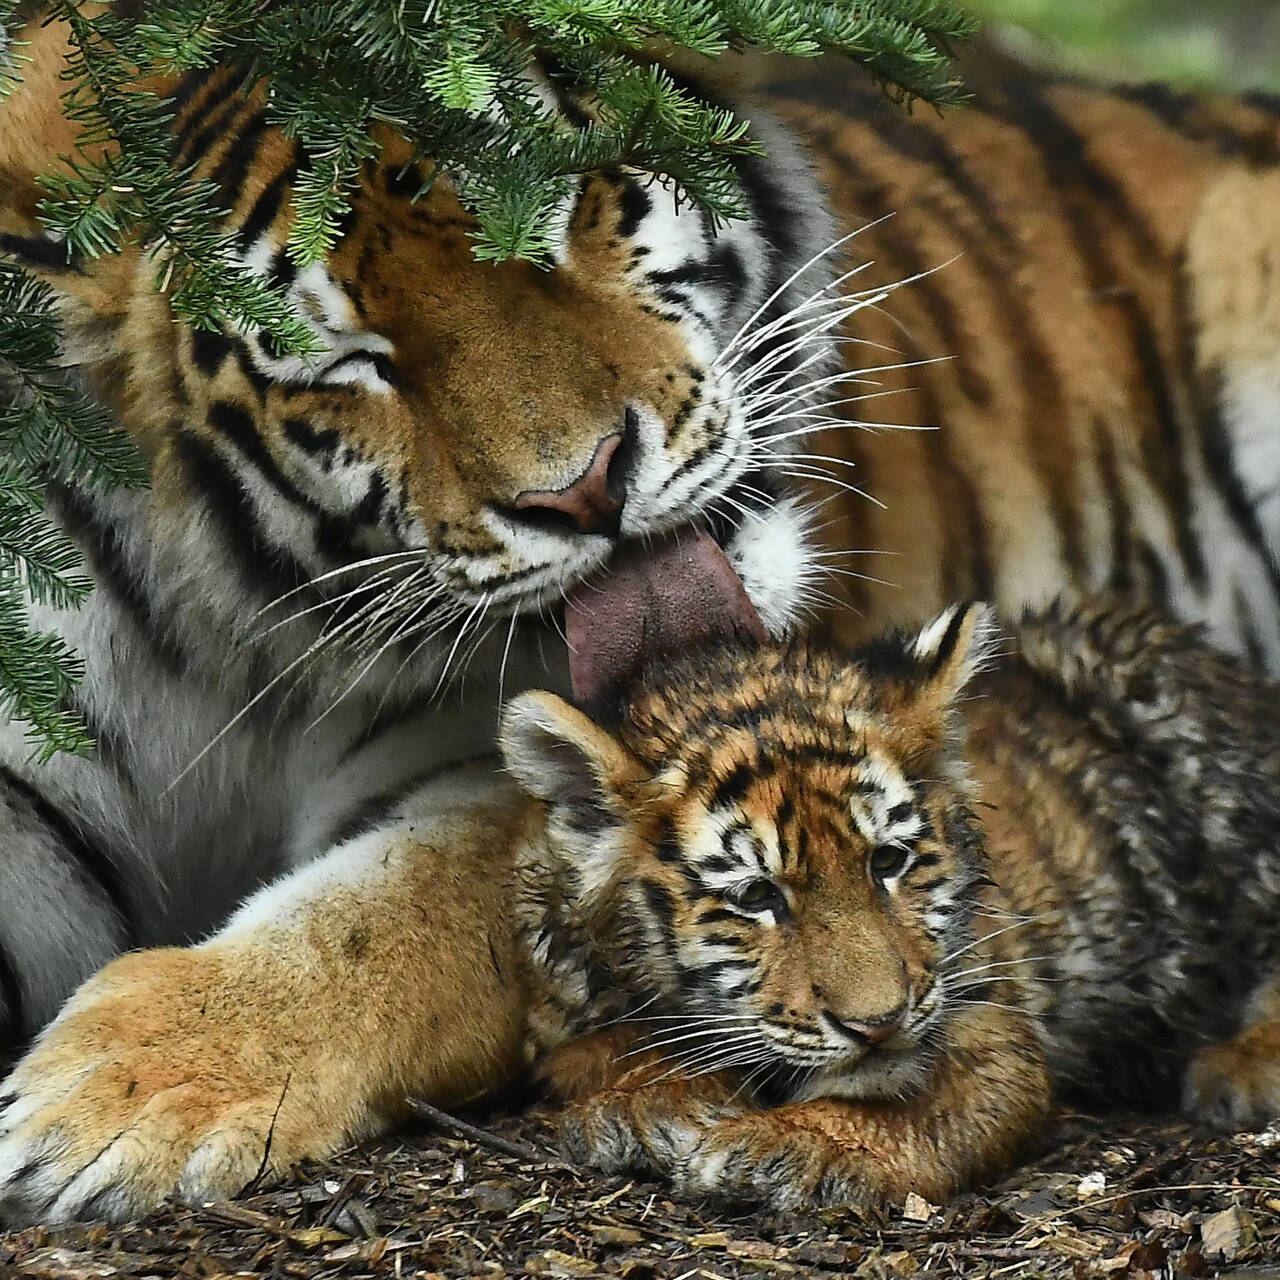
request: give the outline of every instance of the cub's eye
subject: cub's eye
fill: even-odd
[[[735,906],[745,911],[762,914],[771,911],[778,915],[786,910],[786,899],[780,888],[771,880],[764,878],[758,878],[749,881],[731,891],[727,896],[729,901]]]
[[[901,873],[907,865],[911,857],[911,848],[900,845],[884,845],[878,847],[871,852],[869,859],[870,872],[877,881],[885,881]]]

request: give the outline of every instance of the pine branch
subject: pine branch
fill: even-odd
[[[43,502],[44,484],[50,479],[80,478],[105,488],[143,483],[146,471],[131,443],[116,429],[107,412],[69,388],[62,367],[52,291],[0,257],[0,708],[28,725],[33,746],[41,757],[58,750],[85,752],[93,745],[65,701],[80,673],[80,665],[57,637],[29,631],[27,599],[61,608],[75,607],[87,597],[91,583],[80,574],[77,550],[45,517]]]

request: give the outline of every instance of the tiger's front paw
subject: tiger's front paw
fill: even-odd
[[[738,1207],[762,1206],[777,1211],[800,1211],[838,1205],[864,1207],[901,1197],[896,1185],[861,1152],[850,1150],[822,1134],[793,1129],[780,1120],[777,1113],[763,1112],[721,1121],[705,1131],[673,1178],[678,1190],[687,1195],[702,1195]]]
[[[83,986],[0,1088],[0,1220],[12,1225],[90,1218],[124,1219],[142,1214],[171,1196],[194,1203],[233,1196],[258,1177],[284,1174],[301,1157],[327,1154],[343,1143],[345,1119],[320,1106],[313,1084],[294,1068],[300,1056],[285,1027],[268,1015],[275,1003],[270,989],[255,994],[227,970],[227,959],[202,950],[164,949],[122,956]]]

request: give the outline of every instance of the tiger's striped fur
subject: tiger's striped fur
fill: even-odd
[[[1043,605],[1063,591],[1141,591],[1186,621],[1207,621],[1213,641],[1273,674],[1280,671],[1280,439],[1280,101],[1261,95],[1205,100],[1154,86],[1112,90],[1044,79],[1008,66],[974,79],[974,103],[943,118],[927,110],[904,115],[835,66],[818,73],[783,66],[763,73],[774,104],[810,145],[843,225],[871,224],[854,242],[858,261],[873,260],[860,284],[922,276],[877,313],[861,312],[847,328],[848,336],[884,343],[889,352],[853,344],[849,363],[875,366],[900,358],[934,363],[870,373],[868,385],[834,388],[835,416],[874,425],[793,438],[794,451],[834,457],[828,472],[862,491],[832,499],[829,546],[875,552],[837,561],[856,573],[831,590],[859,611],[839,613],[851,638],[870,638],[889,622],[918,624],[958,598],[989,598],[1007,613]],[[937,430],[875,431],[883,421]]]
[[[1028,617],[1006,634],[1016,653],[975,675],[996,640],[981,609],[952,608],[917,636],[895,633],[844,658],[812,645],[711,651],[654,669],[605,731],[549,694],[526,694],[509,709],[504,743],[510,768],[546,805],[546,834],[516,860],[525,944],[548,983],[533,1017],[542,1049],[603,1024],[608,1029],[553,1056],[546,1072],[560,1093],[587,1098],[569,1111],[564,1132],[571,1152],[595,1164],[673,1178],[685,1190],[785,1207],[949,1194],[996,1169],[1036,1135],[1053,1093],[1106,1107],[1173,1107],[1229,1128],[1259,1127],[1280,1115],[1280,725],[1273,714],[1277,689],[1150,608],[1108,599]]]
[[[46,1036],[0,1088],[0,1215],[14,1220],[141,1212],[178,1187],[198,1198],[232,1194],[255,1173],[268,1140],[277,1171],[393,1123],[416,1080],[471,1090],[500,1016],[463,996],[478,958],[473,934],[448,922],[481,886],[417,879],[420,861],[471,868],[470,837],[510,795],[499,782],[477,780],[465,803],[437,772],[492,751],[502,692],[567,682],[557,611],[563,597],[622,547],[693,526],[709,528],[768,626],[783,630],[801,609],[813,565],[806,513],[768,462],[769,439],[737,372],[716,363],[737,333],[759,334],[831,277],[823,261],[796,277],[835,234],[802,150],[763,113],[753,125],[773,157],[741,166],[751,214],[717,237],[708,218],[631,172],[587,173],[573,192],[549,269],[475,261],[471,221],[445,178],[415,202],[423,174],[392,141],[363,171],[342,241],[325,265],[298,270],[284,251],[298,151],[268,120],[263,92],[216,68],[173,85],[175,157],[221,193],[237,259],[287,290],[326,352],[315,364],[278,356],[256,331],[194,332],[175,324],[145,243],[100,260],[72,258],[40,228],[38,175],[74,149],[76,128],[60,110],[66,27],[58,21],[26,29],[22,83],[4,105],[0,146],[0,246],[54,287],[65,324],[67,377],[113,411],[150,461],[150,490],[105,495],[70,485],[51,490],[51,512],[81,549],[97,589],[83,610],[34,609],[31,621],[66,638],[87,664],[75,702],[98,743],[93,756],[32,766],[20,724],[0,727],[0,1060]],[[367,984],[384,1016],[415,1005],[388,975],[423,929],[450,954],[400,1033],[369,1023],[365,1033],[395,1053],[354,1041],[334,1058],[293,1015]],[[388,948],[350,938],[351,898],[371,904],[372,931],[395,921]],[[443,923],[421,921],[410,889],[441,906]],[[830,361],[829,338],[818,332],[806,353]],[[776,374],[799,364],[795,351],[780,353]],[[585,485],[594,503],[568,504]]]

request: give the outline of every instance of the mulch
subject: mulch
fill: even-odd
[[[554,1157],[548,1122],[536,1114],[467,1130],[439,1114],[394,1141],[355,1149],[327,1164],[299,1169],[292,1183],[203,1208],[167,1207],[135,1225],[41,1228],[0,1236],[0,1275],[44,1278],[274,1276],[314,1280],[368,1276],[515,1277],[617,1276],[627,1280],[714,1280],[769,1276],[852,1276],[883,1280],[913,1276],[1166,1280],[1224,1275],[1243,1280],[1280,1280],[1280,1126],[1261,1134],[1218,1139],[1179,1123],[1061,1114],[1035,1157],[995,1185],[938,1207],[913,1197],[904,1211],[861,1213],[842,1209],[811,1215],[726,1213],[707,1203],[679,1202],[664,1187],[571,1169]]]

